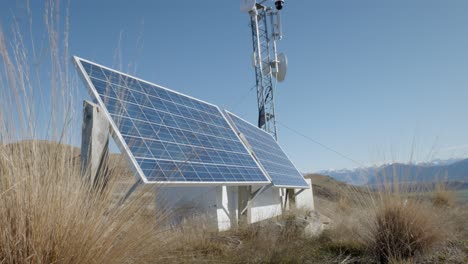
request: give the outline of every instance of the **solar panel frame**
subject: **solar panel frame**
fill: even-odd
[[[82,58],[73,55],[74,62],[84,82],[86,87],[103,110],[106,117],[109,122],[111,128],[110,131],[120,151],[123,152],[131,164],[137,179],[141,179],[144,183],[148,183],[175,186],[202,186],[225,185],[235,186],[252,185],[266,185],[271,184],[269,178],[263,170],[257,160],[252,155],[239,136],[231,123],[226,118],[225,114],[218,106],[190,96],[178,92],[156,84],[140,79],[140,78],[123,73]],[[112,72],[124,77],[137,80],[138,82],[157,87],[162,89],[196,101],[205,104],[215,107],[218,112],[227,124],[236,138],[244,148],[246,153],[254,162],[262,173],[266,181],[201,181],[197,182],[193,181],[152,181],[148,180],[140,165],[138,163],[133,153],[124,138],[117,125],[114,121],[105,104],[102,100],[90,77],[81,62],[84,62]]]
[[[304,189],[311,188],[303,176],[283,149],[280,144],[277,143],[273,136],[269,133],[261,129],[239,116],[227,110],[224,110],[225,116],[228,121],[232,123],[232,124],[237,133],[243,134],[237,126],[234,120],[232,120],[231,115],[239,119],[260,132],[272,138],[276,143],[276,144],[291,164],[296,171],[301,175],[304,181],[305,185],[291,185],[275,184],[275,179],[269,173],[267,169],[263,165],[261,160],[256,155],[255,149],[250,150],[254,153],[256,161],[260,164],[262,169],[267,175],[270,180],[275,187],[280,188]],[[250,146],[251,145],[250,141],[244,133],[244,136]]]

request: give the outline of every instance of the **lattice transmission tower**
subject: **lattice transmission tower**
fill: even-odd
[[[281,20],[280,13],[281,8],[284,1],[275,1],[276,8],[265,5],[266,0],[259,3],[255,1],[241,0],[241,10],[250,14],[250,23],[251,27],[253,48],[252,61],[255,71],[257,93],[258,111],[258,127],[272,134],[277,141],[277,134],[275,108],[275,94],[276,80],[283,81],[286,75],[287,61],[286,56],[282,53],[278,55],[277,50],[276,42],[282,38]],[[282,4],[278,9],[278,3]]]

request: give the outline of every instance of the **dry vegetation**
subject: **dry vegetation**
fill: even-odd
[[[398,193],[389,191],[389,187],[374,191],[352,187],[322,175],[315,175],[311,177],[319,184],[313,186],[323,191],[315,196],[317,208],[332,219],[330,226],[319,237],[306,237],[294,214],[255,225],[243,227],[223,233],[212,232],[198,228],[187,228],[175,233],[185,238],[174,249],[184,255],[177,261],[194,263],[217,262],[242,263],[466,263],[468,259],[468,212],[465,204],[454,203],[452,207],[435,206],[426,194],[416,195],[403,188]]]
[[[333,221],[319,237],[306,237],[294,214],[251,226],[242,226],[234,230],[221,233],[207,229],[201,220],[192,220],[175,229],[163,228],[162,223],[169,212],[159,209],[147,211],[147,205],[153,203],[153,197],[145,195],[149,190],[142,189],[121,205],[115,202],[122,190],[119,181],[128,177],[128,172],[113,164],[108,172],[111,180],[104,191],[92,187],[80,176],[78,149],[69,146],[79,127],[80,116],[73,101],[80,101],[77,84],[70,72],[68,46],[68,20],[60,21],[58,1],[47,1],[45,28],[48,36],[45,54],[36,54],[34,47],[38,44],[24,36],[32,36],[31,31],[24,34],[15,22],[8,35],[0,28],[0,263],[252,263],[468,263],[468,216],[466,204],[457,203],[449,191],[440,185],[430,200],[427,196],[411,195],[402,188],[384,188],[376,191],[364,188],[353,187],[324,176],[312,175],[317,210]],[[47,58],[39,68],[36,63],[39,57]],[[47,81],[41,81],[40,76],[47,76]],[[60,24],[66,31],[60,32]]]
[[[332,241],[336,242],[339,249],[355,257],[356,261],[362,263],[374,262],[387,263],[445,263],[465,263],[468,259],[468,224],[466,220],[468,216],[467,205],[463,203],[456,203],[452,198],[436,203],[435,201],[442,196],[440,190],[447,191],[442,186],[433,192],[430,198],[426,192],[415,193],[409,186],[395,185],[399,183],[387,184],[376,190],[351,187],[338,183],[326,176],[314,175],[311,179],[317,179],[318,189],[326,189],[331,188],[335,194],[335,199],[327,197],[316,197],[316,208],[329,216],[334,222],[331,228],[327,232]]]
[[[454,192],[450,190],[448,190],[445,184],[437,184],[435,187],[434,194],[432,199],[433,203],[434,206],[439,207],[450,207],[454,206],[456,199]]]
[[[38,32],[32,32],[34,18],[27,2],[28,20],[14,20],[8,31],[0,25],[0,263],[155,263],[164,255],[165,245],[170,242],[157,227],[160,220],[164,218],[163,212],[149,216],[146,205],[153,202],[152,197],[144,195],[144,189],[122,204],[117,203],[114,194],[118,186],[117,179],[129,176],[121,176],[125,172],[116,167],[109,170],[111,180],[106,189],[91,187],[81,176],[77,149],[69,146],[80,131],[80,109],[76,110],[76,100],[79,104],[77,83],[71,72],[68,50],[68,16],[63,16],[60,1],[46,1],[45,14],[36,14],[42,22],[46,39],[33,39]],[[31,32],[23,32],[21,28],[28,28]]]
[[[117,207],[112,195],[115,184],[111,183],[104,192],[98,192],[81,179],[78,168],[74,162],[73,149],[64,145],[36,143],[14,144],[0,148],[1,159],[0,200],[0,259],[2,263],[124,263],[130,261],[141,263],[147,258],[153,261],[153,253],[164,244],[156,225],[157,217],[149,218],[144,213],[145,205],[153,201],[140,197]],[[118,172],[113,170],[112,175],[116,176]],[[143,250],[149,246],[153,249]]]

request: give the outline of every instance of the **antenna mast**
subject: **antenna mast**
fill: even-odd
[[[250,22],[252,33],[253,52],[252,61],[255,71],[259,117],[258,118],[258,127],[268,132],[274,136],[277,141],[277,134],[275,110],[274,99],[275,87],[273,78],[275,77],[278,81],[283,81],[286,74],[287,60],[284,54],[277,55],[276,41],[282,38],[280,11],[283,7],[284,1],[276,0],[275,3],[276,9],[270,6],[263,5],[268,0],[264,0],[258,3],[254,0],[241,0],[241,11],[246,12],[250,15]]]

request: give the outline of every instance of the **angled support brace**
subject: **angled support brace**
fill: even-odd
[[[253,193],[252,192],[251,197],[247,203],[247,206],[241,211],[241,215],[243,215],[251,205],[252,202],[262,193],[266,190],[272,187],[273,185],[274,184],[271,184],[263,186],[262,187]]]
[[[131,195],[142,183],[142,182],[139,178],[131,187],[122,198],[119,203],[119,205],[122,205]]]
[[[304,191],[307,189],[300,189],[297,193],[295,190],[297,189],[288,189],[290,188],[286,189],[286,196],[284,208],[289,204],[289,209],[295,208],[296,206],[296,197]]]
[[[301,189],[301,190],[295,193],[294,196],[297,196],[301,193],[307,189]]]
[[[307,189],[300,189],[300,191],[296,192],[295,193],[295,189],[291,189],[289,188],[287,189],[286,190],[286,197],[284,201],[284,207],[285,209],[289,202],[289,208],[294,208],[295,206],[296,201],[296,197],[301,193]]]

